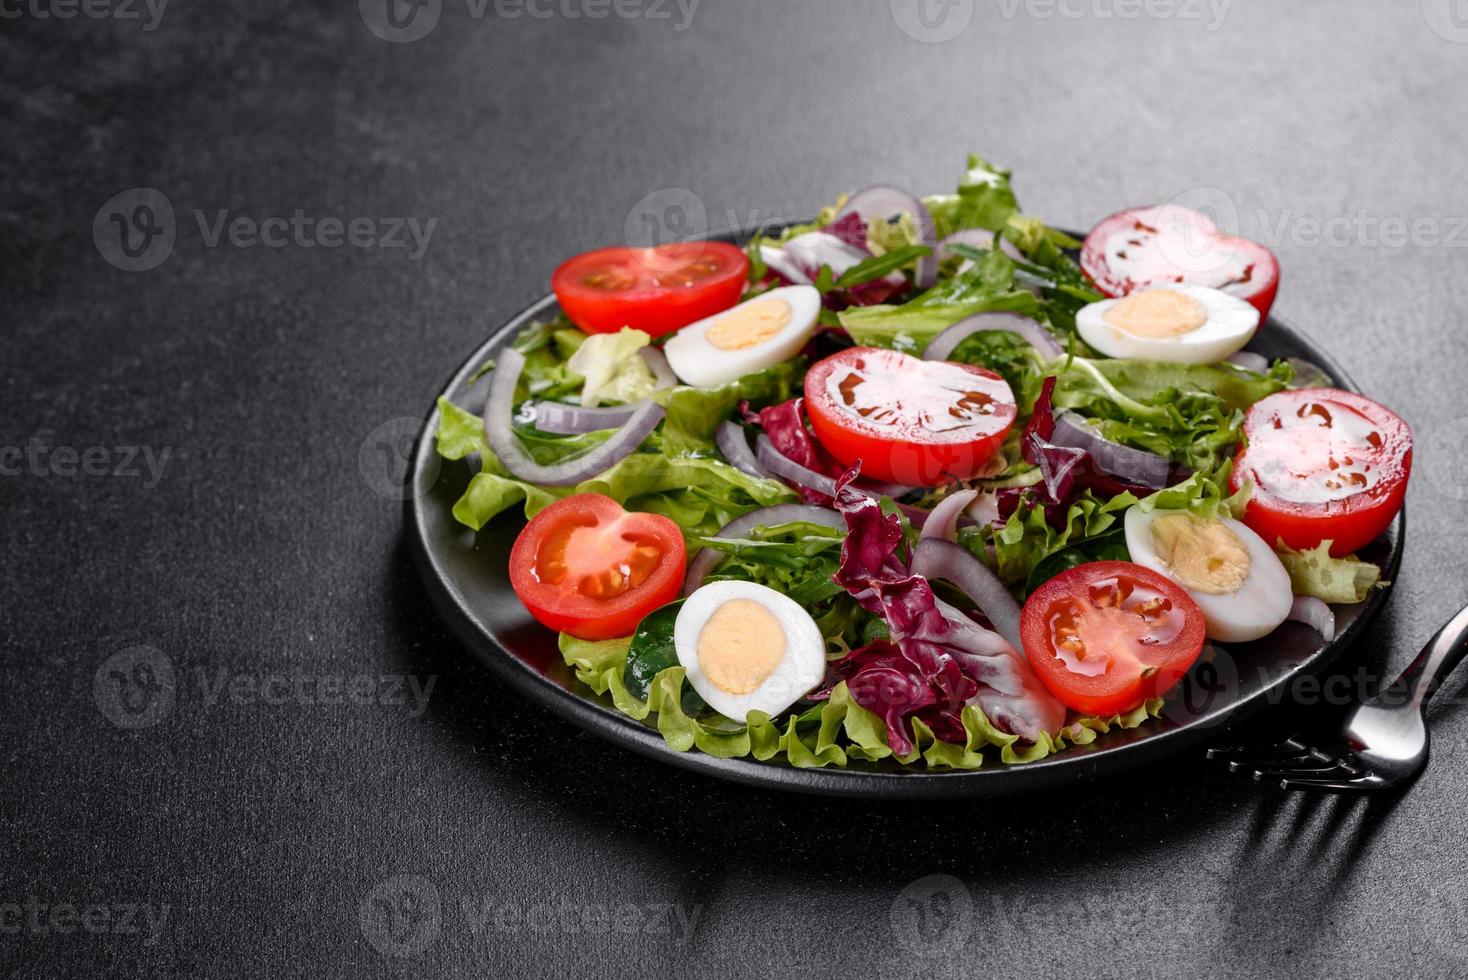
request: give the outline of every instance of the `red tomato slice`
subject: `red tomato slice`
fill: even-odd
[[[1040,679],[1058,700],[1080,713],[1106,716],[1131,710],[1150,698],[1162,695],[1179,681],[1199,655],[1205,638],[1205,618],[1194,600],[1178,585],[1153,570],[1125,561],[1104,561],[1078,565],[1045,582],[1029,596],[1021,612],[1021,636],[1027,658]]]
[[[1255,403],[1247,412],[1244,429],[1246,444],[1238,453],[1229,483],[1235,492],[1249,478],[1255,486],[1243,521],[1273,546],[1278,539],[1298,550],[1317,547],[1323,540],[1332,539],[1331,554],[1338,557],[1357,551],[1384,531],[1402,507],[1411,464],[1412,438],[1408,425],[1392,411],[1362,395],[1334,389],[1305,389],[1275,393]]]
[[[817,439],[834,458],[847,467],[860,459],[864,477],[914,486],[933,486],[978,475],[998,450],[1018,415],[1014,397],[1003,377],[982,367],[940,361],[924,361],[896,351],[872,348],[851,348],[817,362],[806,374],[804,388],[807,410]]]
[[[1083,270],[1098,290],[1110,297],[1122,297],[1135,289],[1179,283],[1216,288],[1252,303],[1266,319],[1275,299],[1279,281],[1279,263],[1271,250],[1251,240],[1223,234],[1206,215],[1175,204],[1123,210],[1103,220],[1086,237],[1079,261]]]
[[[611,247],[580,254],[564,262],[552,275],[552,287],[565,314],[579,327],[590,333],[616,332],[626,326],[642,330],[656,338],[730,307],[738,301],[746,282],[749,261],[743,250],[730,244],[710,240],[661,245],[649,248]]]
[[[677,525],[664,516],[626,511],[613,499],[597,493],[582,493],[560,500],[536,515],[519,534],[510,556],[509,571],[512,588],[530,613],[545,626],[584,639],[595,640],[629,636],[646,614],[678,598],[686,569],[685,543]]]

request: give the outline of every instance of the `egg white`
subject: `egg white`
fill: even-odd
[[[1265,636],[1281,624],[1289,614],[1293,600],[1290,578],[1277,555],[1261,537],[1241,522],[1224,516],[1221,522],[1239,538],[1249,555],[1249,572],[1239,590],[1229,594],[1211,594],[1192,590],[1178,582],[1197,603],[1203,613],[1208,638],[1222,642],[1244,642]],[[1147,512],[1135,505],[1127,510],[1124,522],[1126,543],[1132,560],[1177,582],[1168,564],[1156,553],[1151,527],[1158,518],[1180,511],[1157,509]]]
[[[1259,311],[1248,302],[1214,288],[1179,284],[1162,287],[1192,298],[1204,308],[1207,318],[1198,329],[1176,337],[1141,337],[1121,329],[1105,320],[1105,315],[1120,300],[1110,299],[1086,305],[1076,315],[1077,331],[1087,344],[1109,357],[1139,359],[1188,364],[1210,364],[1223,360],[1245,346],[1259,326]]]
[[[795,356],[815,332],[821,307],[821,297],[818,290],[808,285],[795,285],[773,289],[746,302],[753,304],[775,299],[785,300],[791,311],[790,320],[779,332],[764,342],[739,350],[723,350],[710,343],[706,336],[710,328],[746,304],[739,305],[684,327],[669,339],[663,349],[672,370],[683,383],[700,388],[714,388],[756,371],[776,365]]]
[[[808,612],[792,599],[770,588],[751,582],[729,580],[707,584],[694,591],[684,602],[675,620],[674,643],[679,662],[686,670],[689,683],[704,701],[722,716],[742,722],[750,710],[763,711],[773,716],[786,709],[821,683],[825,674],[825,647],[822,633]],[[715,686],[704,673],[698,654],[698,642],[705,625],[723,604],[738,599],[750,600],[760,605],[774,616],[785,635],[786,651],[780,663],[756,689],[741,695],[732,694]]]

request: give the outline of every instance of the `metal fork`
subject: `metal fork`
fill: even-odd
[[[1207,758],[1226,762],[1231,772],[1251,772],[1257,782],[1277,780],[1283,789],[1311,789],[1336,792],[1379,791],[1395,787],[1417,776],[1428,763],[1429,735],[1425,718],[1425,703],[1468,652],[1468,606],[1463,609],[1434,635],[1415,660],[1390,687],[1358,706],[1347,720],[1342,733],[1333,740],[1335,751],[1324,751],[1297,734],[1276,745],[1219,747],[1208,749]]]

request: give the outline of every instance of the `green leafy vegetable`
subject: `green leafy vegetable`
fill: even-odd
[[[906,245],[869,258],[857,263],[836,279],[834,283],[835,288],[846,289],[881,278],[894,271],[904,268],[919,259],[932,253],[930,248],[920,245]]]
[[[624,686],[628,693],[640,700],[647,700],[653,681],[660,672],[679,664],[674,638],[675,622],[683,603],[679,600],[650,613],[638,626],[625,653],[622,677]],[[696,717],[709,709],[690,685],[682,691],[681,709],[688,714]]]
[[[643,331],[625,327],[616,333],[604,333],[586,337],[565,364],[568,370],[584,379],[579,403],[585,408],[605,403],[630,403],[646,397],[654,390],[656,383],[653,373],[638,352],[650,343],[651,337]]]
[[[729,418],[741,401],[747,400],[755,408],[786,401],[798,391],[805,372],[805,359],[795,358],[712,389],[679,386],[654,393],[654,399],[664,406],[667,414],[662,426],[662,451],[671,456],[713,452],[715,431],[722,422]]]
[[[1332,541],[1327,539],[1314,549],[1298,552],[1278,542],[1276,551],[1290,576],[1295,595],[1312,596],[1330,603],[1360,603],[1380,581],[1381,569],[1374,564],[1365,562],[1353,555],[1334,559],[1329,553]]]

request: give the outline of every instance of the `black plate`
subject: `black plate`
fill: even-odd
[[[687,769],[752,785],[834,796],[925,799],[994,795],[1065,784],[1129,768],[1194,745],[1222,726],[1281,698],[1294,675],[1321,672],[1359,637],[1387,599],[1387,589],[1378,589],[1360,606],[1336,608],[1338,636],[1328,644],[1303,624],[1287,623],[1261,641],[1234,645],[1208,662],[1201,659],[1169,698],[1159,718],[1131,731],[1117,731],[1037,762],[1011,766],[988,760],[982,769],[963,772],[908,770],[894,764],[849,763],[846,769],[797,769],[784,763],[721,758],[671,749],[652,725],[633,721],[577,681],[559,654],[555,635],[532,620],[509,587],[506,558],[524,519],[504,514],[477,535],[454,520],[450,511],[471,477],[467,463],[441,460],[433,447],[439,412],[434,408],[428,415],[413,452],[406,505],[406,531],[422,579],[436,608],[463,642],[491,670],[521,694],[590,731],[636,751]],[[508,322],[464,361],[442,392],[450,401],[481,414],[488,381],[468,382],[476,370],[530,321],[555,315],[555,296],[547,296]],[[1269,357],[1303,357],[1327,370],[1340,387],[1357,390],[1338,365],[1303,334],[1271,316],[1249,347]],[[1361,555],[1382,566],[1389,582],[1400,562],[1405,515]]]

